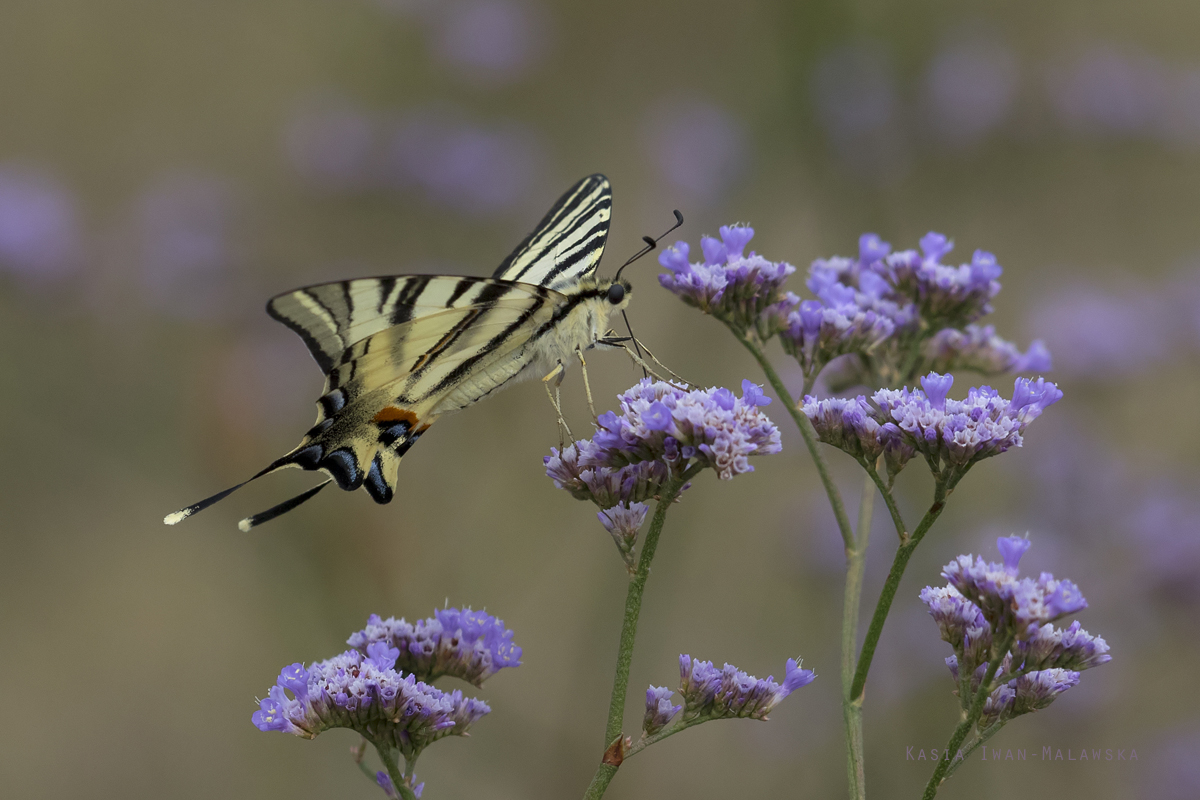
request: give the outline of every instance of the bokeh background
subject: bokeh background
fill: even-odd
[[[402,465],[402,495],[388,507],[336,491],[246,536],[235,521],[312,485],[312,476],[291,472],[256,483],[177,529],[162,526],[162,515],[243,479],[292,446],[311,422],[321,378],[300,341],[261,311],[268,296],[310,282],[381,273],[489,273],[569,183],[602,170],[616,189],[607,271],[683,209],[688,241],[735,220],[754,224],[758,252],[805,267],[814,257],[854,253],[859,233],[873,230],[903,249],[931,229],[997,254],[1006,271],[993,322],[1022,347],[1044,338],[1066,398],[1033,426],[1025,447],[974,469],[912,563],[874,667],[866,713],[868,786],[883,797],[916,797],[932,767],[905,754],[943,745],[957,715],[941,641],[915,596],[957,552],[993,552],[996,535],[1030,532],[1029,567],[1075,578],[1092,604],[1081,618],[1116,654],[1046,712],[1015,722],[994,745],[1029,750],[1029,762],[971,763],[946,788],[945,797],[1000,798],[1018,790],[1106,797],[1199,797],[1200,702],[1193,691],[1200,567],[1196,399],[1200,394],[1200,5],[1184,2],[744,2],[567,3],[544,0],[300,0],[261,3],[7,0],[0,12],[0,673],[6,722],[0,728],[0,779],[5,797],[381,797],[350,763],[351,733],[337,730],[310,742],[255,730],[249,717],[282,665],[332,656],[371,613],[422,618],[444,603],[488,608],[515,630],[526,660],[479,692],[495,709],[472,736],[431,747],[418,768],[432,798],[579,797],[598,761],[626,575],[593,510],[553,488],[540,463],[558,436],[541,387],[528,383],[436,425]],[[675,682],[680,651],[776,676],[795,654],[822,676],[762,722],[713,723],[669,740],[624,765],[610,797],[838,797],[845,791],[837,665],[842,563],[838,536],[798,437],[776,404],[786,449],[728,485],[704,475],[671,515],[649,587],[631,689]],[[725,330],[657,287],[650,258],[631,269],[635,330],[675,370],[704,385],[762,378]],[[589,371],[603,405],[640,375],[620,354],[595,355]],[[1041,747],[1133,749],[1138,761],[1042,763]],[[878,518],[863,609],[873,605],[895,537]],[[901,481],[904,507],[916,518],[931,489],[914,467]],[[577,371],[565,385],[576,430],[587,426]],[[846,493],[858,497],[857,468],[830,452]],[[641,709],[631,702],[626,729],[637,730]]]

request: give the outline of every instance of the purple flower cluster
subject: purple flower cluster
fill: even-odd
[[[740,399],[725,387],[691,391],[660,381],[644,379],[619,397],[622,413],[608,412],[599,417],[599,427],[590,440],[580,440],[544,458],[547,475],[577,498],[594,501],[617,527],[613,511],[623,503],[626,510],[620,516],[626,534],[635,521],[639,528],[644,515],[630,505],[658,496],[663,486],[682,477],[691,467],[712,468],[722,480],[754,470],[748,456],[777,453],[781,448],[779,430],[759,408],[771,402],[756,384],[744,380]]]
[[[377,615],[370,616],[364,629],[351,635],[347,643],[360,653],[370,656],[376,652],[391,654],[397,668],[429,683],[443,676],[455,677],[477,686],[503,668],[519,666],[522,649],[513,642],[513,632],[505,628],[503,621],[484,612],[467,609],[448,608],[435,611],[433,617],[412,623],[390,617],[384,621]]]
[[[937,477],[952,484],[976,462],[1022,445],[1024,432],[1029,423],[1063,396],[1054,383],[1017,378],[1012,399],[1006,399],[989,386],[971,387],[964,401],[947,398],[954,377],[932,373],[920,379],[924,390],[882,389],[874,393],[870,404],[863,395],[851,400],[837,398],[819,400],[807,395],[802,410],[812,422],[820,440],[837,447],[855,457],[871,461],[883,453],[890,477],[895,475],[915,452],[923,455]]]
[[[840,369],[839,381],[847,386],[861,383],[872,386],[892,385],[925,368],[943,372],[961,368],[993,373],[1049,370],[1050,356],[1042,342],[1035,342],[1026,354],[995,334],[994,328],[974,325],[975,321],[992,310],[990,302],[1001,287],[997,279],[1002,271],[992,254],[977,250],[970,263],[953,267],[940,262],[953,246],[944,235],[931,232],[921,239],[921,251],[891,252],[891,245],[870,232],[860,237],[858,259],[835,257],[813,261],[805,285],[817,299],[804,301],[789,292],[766,312],[769,319],[759,325],[760,330],[780,333],[784,349],[798,360],[806,377],[812,380],[831,361],[841,356],[855,356]],[[922,357],[913,363],[910,357],[914,350]]]
[[[1080,672],[1056,668],[1022,674],[1010,680],[1000,682],[986,698],[979,724],[979,728],[986,728],[1001,720],[1006,721],[1022,714],[1042,709],[1050,705],[1058,695],[1078,684]],[[960,681],[954,655],[945,660],[956,682]],[[972,691],[976,691],[984,673],[980,668],[972,683]],[[1003,666],[996,675],[1003,674]]]
[[[920,241],[921,253],[911,250],[892,253],[871,264],[872,271],[887,282],[896,294],[917,305],[921,317],[932,327],[961,327],[991,312],[990,300],[1000,291],[999,277],[1003,271],[993,254],[977,249],[970,263],[957,266],[942,264],[940,259],[953,249],[953,244],[944,234],[929,232]]]
[[[804,300],[782,288],[787,277],[795,271],[792,265],[742,253],[755,232],[745,225],[721,227],[721,239],[702,238],[703,263],[690,263],[688,244],[680,242],[662,252],[659,261],[670,272],[659,276],[660,283],[688,303],[722,320],[740,334],[752,331],[763,341],[779,333],[784,349],[797,359],[810,382],[835,358],[854,356],[838,380],[875,386],[894,384],[927,367],[942,372],[963,368],[990,374],[1049,370],[1050,354],[1039,340],[1025,353],[996,335],[993,327],[973,324],[992,310],[991,299],[999,292],[1002,269],[992,254],[977,249],[969,263],[953,266],[941,262],[954,246],[946,236],[932,231],[920,239],[920,250],[895,251],[877,235],[869,233],[860,236],[858,258],[835,257],[813,261],[805,283],[816,299]]]
[[[701,245],[704,261],[690,264],[688,243],[681,241],[661,252],[658,262],[671,272],[658,275],[661,285],[678,296],[686,303],[714,316],[740,332],[761,326],[767,319],[765,311],[781,299],[780,290],[787,277],[795,272],[795,267],[784,262],[773,262],[753,252],[744,256],[744,249],[754,235],[752,227],[735,225],[720,227],[720,240],[702,236]],[[775,332],[759,330],[764,340]]]
[[[373,742],[395,748],[409,761],[431,743],[448,735],[466,735],[473,723],[491,711],[485,702],[463,696],[460,691],[444,692],[395,669],[397,650],[377,642],[369,647],[370,656],[351,649],[330,659],[305,666],[299,662],[285,667],[251,719],[261,731],[280,731],[311,739],[325,730],[342,727],[357,731]]]
[[[1038,578],[1018,577],[1017,562],[1029,545],[1028,541],[1017,537],[1007,537],[997,540],[1005,559],[1003,563],[985,562],[981,557],[959,556],[942,570],[942,575],[964,600],[976,606],[993,631],[1010,631],[1020,641],[1036,633],[1041,626],[1087,607],[1087,602],[1073,581],[1055,578],[1049,573],[1041,573]]]
[[[864,234],[859,241],[860,254],[857,260],[840,257],[815,260],[810,267],[806,285],[817,299],[802,301],[791,292],[769,312],[774,316],[767,328],[779,330],[784,349],[799,360],[806,377],[814,377],[830,360],[851,353],[868,359],[884,344],[915,333],[919,328],[918,309],[914,303],[896,295],[888,283],[876,273],[876,264],[890,252],[890,245],[874,234]]]
[[[727,663],[720,670],[709,661],[695,660],[683,653],[680,657],[680,685],[678,690],[684,699],[682,721],[686,726],[711,719],[730,718],[750,718],[762,720],[790,693],[812,682],[816,676],[812,670],[801,669],[798,660],[788,659],[785,666],[785,676],[782,684],[775,682],[772,675],[763,680],[752,676]],[[647,720],[652,716],[652,702],[654,722],[661,730],[677,712],[673,711],[663,720],[667,710],[663,703],[665,690],[652,688],[647,694]],[[665,697],[669,705],[669,692]]]
[[[939,628],[941,636],[955,651],[945,660],[959,688],[960,701],[965,709],[982,682],[989,659],[1002,658],[990,686],[982,721],[983,726],[1045,707],[1059,694],[1078,683],[1080,671],[1111,661],[1106,641],[1087,632],[1075,620],[1065,631],[1049,623],[1088,606],[1077,587],[1070,580],[1059,580],[1044,572],[1036,579],[1018,576],[1018,562],[1031,543],[1016,536],[997,539],[1003,563],[984,562],[982,558],[961,555],[945,567],[942,574],[950,583],[944,587],[925,587],[920,595]],[[1003,641],[1009,643],[1002,654],[996,651]],[[964,687],[962,677],[969,676],[969,684]]]
[[[767,327],[780,329],[783,349],[798,360],[806,376],[812,378],[830,361],[839,356],[850,354],[869,355],[895,334],[896,326],[894,319],[859,303],[863,298],[851,288],[836,282],[822,292],[822,300],[802,300],[790,292],[771,311],[776,320]]]
[[[971,324],[962,329],[946,328],[934,335],[925,345],[926,357],[932,371],[943,373],[961,369],[991,375],[1012,372],[1045,372],[1051,369],[1052,363],[1049,351],[1041,340],[1035,340],[1024,354],[1012,343],[996,335],[994,326],[980,326]]]

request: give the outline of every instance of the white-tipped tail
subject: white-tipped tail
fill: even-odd
[[[187,518],[191,513],[190,509],[185,509],[166,515],[163,520],[164,524],[169,525],[175,525]]]

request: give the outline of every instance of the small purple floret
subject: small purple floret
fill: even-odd
[[[997,538],[997,545],[1007,570],[1015,574],[1018,569],[1019,562],[1024,553],[1028,550],[1032,543],[1027,539],[1015,536]]]
[[[644,735],[651,736],[665,728],[684,706],[671,703],[674,691],[667,687],[660,687],[650,686],[646,693],[646,710],[643,722]]]

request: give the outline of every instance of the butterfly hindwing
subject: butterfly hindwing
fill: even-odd
[[[594,274],[607,239],[612,202],[610,183],[603,175],[595,174],[581,180],[562,195],[537,226],[505,260],[494,273],[494,278],[540,285],[563,293],[579,282],[580,278]]]
[[[546,324],[565,298],[541,287],[472,278],[473,285],[454,300],[461,305],[411,317],[409,321],[383,328],[332,356],[338,363],[328,372],[325,391],[318,401],[318,421],[286,460],[304,469],[325,471],[345,490],[364,487],[378,503],[389,502],[394,495],[398,461],[440,415],[470,405],[508,381],[529,364],[533,351],[525,352],[535,331]],[[435,297],[448,285],[461,279],[431,278]]]

